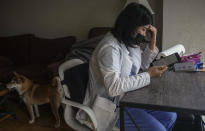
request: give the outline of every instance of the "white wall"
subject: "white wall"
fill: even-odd
[[[163,3],[163,40],[162,49],[166,49],[176,44],[180,43],[184,45],[186,50],[187,50],[187,54],[193,51],[204,51],[205,53],[205,13],[204,15],[205,9],[205,0],[164,0]]]
[[[18,34],[31,33],[37,36],[50,38],[61,37],[71,35],[75,35],[79,40],[86,39],[89,31],[92,27],[109,27],[113,26],[115,20],[125,4],[126,0],[0,0],[0,36],[16,35]],[[161,37],[162,11],[162,0],[148,0],[151,6],[155,13],[156,26],[157,26],[159,34],[158,35],[158,47],[161,47]]]
[[[123,7],[126,1],[124,0],[0,0],[0,36],[14,35],[19,34],[28,33],[32,33],[38,36],[51,38],[56,37],[60,37],[70,35],[74,35],[78,37],[78,39],[86,39],[88,34],[89,29],[93,27],[105,27],[112,26],[116,17]]]

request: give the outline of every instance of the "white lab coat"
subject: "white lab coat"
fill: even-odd
[[[111,130],[114,125],[120,110],[113,109],[119,101],[123,94],[129,91],[132,91],[146,86],[150,84],[150,77],[147,72],[139,73],[140,68],[144,70],[148,69],[150,64],[154,59],[158,53],[158,49],[156,47],[154,51],[150,50],[148,46],[145,49],[143,53],[138,45],[136,48],[127,47],[123,43],[119,43],[115,37],[109,31],[105,36],[98,45],[93,53],[92,57],[90,61],[89,70],[89,80],[85,98],[83,104],[90,106],[95,111],[98,123],[98,131],[106,131]],[[76,119],[83,124],[85,124],[89,127],[92,128],[90,121],[86,113],[81,110],[76,114]],[[129,76],[132,68],[134,65],[134,71],[137,75]],[[106,98],[102,101],[99,101],[103,99],[96,100],[97,96],[100,96],[100,98]],[[110,112],[107,115],[106,112]]]

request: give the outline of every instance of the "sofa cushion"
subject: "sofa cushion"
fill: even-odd
[[[55,61],[58,61],[64,58],[66,52],[68,52],[72,45],[73,44],[76,42],[76,38],[73,36],[69,36],[67,37],[54,39],[50,39],[40,38],[36,37],[32,39],[30,47],[30,64],[47,64],[51,63]]]
[[[41,84],[47,84],[50,80],[51,79],[50,76],[51,72],[50,74],[49,70],[47,70],[46,65],[40,64],[28,64],[30,65],[26,65],[19,67],[16,68],[15,71],[25,76],[34,82]]]
[[[9,74],[12,70],[13,68],[14,70],[13,63],[8,57],[0,56],[0,84],[2,82],[3,83],[7,83],[9,81],[8,78]]]
[[[4,83],[8,83],[11,79],[10,78],[10,73],[16,68],[13,66],[8,66],[6,67],[1,67],[0,70],[0,82]]]
[[[12,36],[4,37],[0,37],[0,46],[1,44],[0,52],[0,56],[5,56],[10,58],[12,62],[13,62],[17,65],[22,65],[27,64],[29,59],[28,54],[29,42],[33,35],[29,34],[26,34],[22,35]]]
[[[0,68],[11,66],[13,65],[13,63],[9,58],[4,56],[0,56]]]

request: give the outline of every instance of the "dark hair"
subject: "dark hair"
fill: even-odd
[[[125,9],[122,10],[122,11],[117,18],[115,22],[114,28],[111,30],[112,34],[116,37],[119,42],[124,42],[125,45],[133,47],[132,44],[132,39],[133,41],[132,34],[135,30],[137,27],[142,26],[149,24],[153,24],[153,18],[151,12],[144,6],[140,4],[134,3],[135,2],[128,4]]]

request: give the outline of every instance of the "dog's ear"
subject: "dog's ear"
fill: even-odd
[[[23,76],[16,72],[13,72],[13,73],[17,78],[20,82],[24,82],[25,78]]]
[[[16,77],[14,73],[13,72],[9,72],[6,77],[9,83],[14,77]]]
[[[19,75],[18,73],[14,71],[13,73],[16,77],[20,77],[20,73]]]

